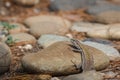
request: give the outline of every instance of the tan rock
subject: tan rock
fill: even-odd
[[[90,31],[87,32],[87,36],[95,38],[99,38],[110,39],[120,39],[120,31],[119,33],[120,29],[120,24],[119,23],[117,24],[106,25],[109,27],[103,27],[102,29],[102,26],[100,30],[100,28],[96,29],[94,29]]]
[[[36,41],[35,37],[29,34],[25,33],[19,33],[17,34],[11,34],[10,36],[12,37],[13,41],[15,41],[16,46],[17,45],[30,44],[35,44],[36,42]]]
[[[88,33],[86,34],[90,37],[98,38],[109,39],[109,34],[107,29],[109,28],[98,29],[100,28],[97,29],[95,29],[91,31],[86,32]]]
[[[75,64],[77,65],[81,64],[81,58],[80,53],[75,52],[71,49],[74,49],[69,45],[72,45],[68,42],[58,42],[46,48],[41,51],[37,52],[39,53],[31,54],[27,55],[23,57],[22,62],[23,67],[26,71],[30,72],[39,73],[45,73],[53,75],[61,75],[68,74],[79,73],[79,70],[76,69]],[[86,46],[87,50],[92,54],[93,54],[94,64],[96,70],[101,70],[107,67],[109,63],[109,58],[102,52],[92,47]]]
[[[118,11],[105,11],[107,12],[103,12],[97,15],[96,17],[96,21],[103,23],[120,23],[120,12]]]
[[[15,25],[16,27],[13,29],[9,30],[10,35],[11,34],[14,34],[24,32],[28,32],[30,30],[28,29],[23,25],[18,23],[11,23],[11,25]]]
[[[109,34],[111,39],[120,39],[120,24],[114,24],[110,25],[110,27]]]
[[[39,15],[41,16],[37,16],[28,18],[25,20],[25,24],[29,27],[30,27],[30,31],[34,36],[38,37],[42,34],[57,34],[62,35],[66,33],[69,29],[71,27],[71,23],[67,20],[63,18],[58,16],[46,15]]]

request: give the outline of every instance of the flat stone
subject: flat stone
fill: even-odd
[[[38,43],[45,48],[57,42],[62,41],[70,41],[70,39],[66,37],[57,35],[47,34],[45,35],[40,35],[42,36],[38,39]]]
[[[101,51],[107,55],[107,57],[108,55],[111,60],[112,60],[118,57],[120,57],[120,53],[113,47],[111,46],[98,43],[96,42],[86,41],[84,42],[83,43],[83,44],[93,47]]]
[[[40,37],[40,35],[45,34],[55,34],[62,35],[66,33],[69,29],[71,26],[71,22],[70,22],[67,20],[63,18],[58,16],[44,15],[39,15],[41,16],[37,16],[28,18],[25,20],[25,24],[29,27],[30,27],[30,33],[34,35],[36,37]]]
[[[98,38],[109,39],[114,39],[119,40],[120,38],[120,31],[119,33],[120,28],[120,24],[119,23],[117,24],[106,25],[109,27],[103,28],[99,29],[101,28],[97,29],[97,28],[87,32],[87,36],[94,38]]]
[[[116,39],[119,40],[120,38],[120,24],[119,23],[117,24],[111,24],[110,27],[109,34],[112,39]]]
[[[77,74],[68,76],[62,80],[103,80],[103,76],[98,72],[94,71],[87,71],[80,74]]]
[[[74,31],[74,30],[78,32],[87,32],[92,31],[98,29],[104,29],[108,28],[108,26],[103,24],[96,23],[82,22],[76,22],[76,24],[75,22],[71,28],[72,31]]]
[[[116,23],[120,23],[120,14],[119,16],[120,12],[120,11],[106,11],[101,13],[100,12],[97,16],[96,14],[95,20],[98,22],[103,23],[110,23],[108,24]],[[119,6],[119,8],[120,8],[120,7]]]
[[[54,75],[63,75],[70,74],[79,73],[79,71],[80,70],[76,69],[75,64],[77,65],[81,64],[81,58],[80,53],[76,52],[74,52],[72,47],[70,45],[72,44],[68,42],[58,42],[56,43],[55,43],[48,47],[36,53],[32,54],[25,55],[22,60],[22,65],[25,71],[26,70],[27,72],[34,73],[40,73]],[[89,53],[93,54],[94,65],[96,70],[101,70],[105,68],[109,65],[109,59],[104,53],[99,50],[96,49],[92,47],[86,46],[85,45],[83,46],[87,48],[84,50],[89,50],[86,52],[91,52]]]
[[[1,43],[0,41],[0,74],[7,72],[9,69],[11,61],[11,52],[9,47],[4,43]]]
[[[101,5],[103,4],[100,5],[92,6],[87,9],[87,12],[90,14],[94,15],[98,15],[104,12],[111,11],[118,11],[119,13],[120,9],[120,6],[119,5],[115,5],[110,3],[108,4]],[[105,16],[104,15],[104,17],[105,17]]]
[[[11,36],[16,45],[20,45],[31,44],[35,44],[37,42],[34,36],[31,35],[26,33],[20,33],[16,34],[12,34],[7,37]]]
[[[111,46],[115,46],[115,44],[111,41],[106,39],[96,38],[87,38],[83,40],[83,42],[90,41],[90,42],[94,42],[102,44]]]
[[[97,2],[94,0],[89,0],[91,1],[85,0],[73,0],[75,1],[71,0],[50,0],[51,4],[50,3],[50,8],[53,10],[73,10],[81,8],[91,6],[89,5],[93,5]]]

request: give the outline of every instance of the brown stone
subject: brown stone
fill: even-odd
[[[79,73],[79,70],[76,69],[75,64],[77,65],[81,64],[81,57],[80,53],[75,52],[71,49],[73,49],[70,43],[68,42],[57,42],[50,46],[37,53],[31,54],[24,56],[22,60],[22,64],[24,69],[29,72],[40,73],[44,73],[54,75],[63,75],[68,74]],[[92,47],[87,46],[83,45],[85,46],[87,51],[85,52],[91,52],[89,53],[93,54],[94,65],[96,70],[101,70],[107,67],[109,63],[109,58],[102,52]]]

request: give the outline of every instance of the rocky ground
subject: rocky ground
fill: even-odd
[[[92,79],[87,80],[102,80],[102,76],[104,79],[103,80],[120,80],[120,53],[119,55],[120,49],[120,31],[119,33],[120,27],[120,5],[120,0],[101,0],[103,1],[96,0],[92,0],[89,2],[84,2],[87,0],[75,0],[75,2],[70,2],[73,0],[67,0],[64,2],[64,0],[58,0],[50,2],[49,0],[38,0],[29,2],[26,0],[5,0],[1,0],[0,5],[0,43],[0,71],[1,77],[0,75],[0,80],[70,80],[86,80],[83,75]],[[96,76],[101,78],[97,78],[90,73],[84,73],[81,75],[74,67],[74,65],[81,63],[80,55],[68,49],[72,47],[69,47],[64,41],[70,42],[71,37],[77,39],[88,49],[85,51],[90,51],[93,55],[94,62],[95,62],[94,66],[98,73],[94,72]],[[74,75],[70,79],[68,75]],[[82,3],[80,7],[78,3]],[[79,74],[74,76],[75,73]],[[66,3],[62,5],[61,3]],[[92,75],[94,79],[91,78]],[[82,76],[84,79],[81,79]],[[109,62],[110,59],[110,64]]]

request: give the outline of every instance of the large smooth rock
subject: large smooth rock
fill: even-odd
[[[83,44],[93,47],[103,52],[108,56],[109,56],[109,57],[111,60],[116,58],[119,57],[120,57],[120,53],[114,48],[111,46],[98,43],[96,42],[86,41],[84,42],[83,43]]]
[[[87,10],[88,13],[94,15],[98,15],[104,12],[111,11],[118,11],[119,13],[120,9],[120,6],[119,5],[115,5],[110,3],[106,4],[102,4],[94,6],[89,7]],[[100,0],[100,2],[101,2],[101,1]]]
[[[119,23],[117,24],[111,24],[110,27],[109,34],[112,39],[120,39],[120,24]]]
[[[9,37],[11,37],[15,44],[18,45],[31,44],[35,44],[37,41],[34,36],[31,35],[26,33],[20,33],[16,34],[12,34],[7,37],[8,38],[7,41],[10,41]]]
[[[95,18],[97,22],[106,23],[111,23],[109,24],[116,23],[120,23],[120,14],[119,16],[120,12],[120,11],[105,11],[107,12],[103,12],[96,16]]]
[[[40,37],[40,35],[45,34],[57,34],[62,35],[66,33],[69,29],[71,26],[71,22],[70,22],[67,20],[63,18],[58,16],[46,15],[39,15],[41,16],[36,16],[28,18],[25,20],[25,24],[29,27],[30,27],[30,30],[31,34],[32,34],[37,37]]]
[[[57,42],[62,41],[70,41],[70,39],[66,37],[57,35],[51,35],[53,34],[49,35],[51,34],[48,34],[44,35],[40,35],[42,36],[38,39],[38,43],[45,48]]]
[[[66,42],[58,42],[42,50],[37,53],[27,55],[23,57],[22,61],[22,65],[24,69],[25,70],[29,72],[36,73],[44,73],[54,75],[63,75],[68,74],[79,73],[79,70],[76,69],[75,64],[77,65],[81,64],[81,58],[80,53],[74,52],[72,47],[71,44],[72,43]],[[96,49],[92,47],[86,46],[84,44],[84,47],[86,47],[86,51],[93,55],[94,65],[96,70],[101,70],[105,68],[109,65],[109,59],[104,53],[99,50]]]
[[[11,52],[8,46],[4,43],[1,43],[0,41],[0,74],[4,73],[4,72],[8,71],[9,67],[10,67],[11,59]]]
[[[103,76],[98,72],[94,71],[89,71],[79,74],[71,75],[64,78],[63,80],[103,80]]]
[[[120,14],[119,16],[120,12],[120,6],[118,5],[111,4],[107,4],[105,5],[99,5],[91,7],[88,8],[87,12],[93,15],[94,15],[95,19],[95,21],[102,23],[119,23],[120,21],[119,17],[120,19]]]
[[[38,4],[40,0],[12,0],[18,4],[29,6],[33,5]]]
[[[120,38],[120,31],[119,33],[120,28],[120,24],[110,24],[112,25],[107,25],[108,27],[101,29],[94,29],[90,31],[87,32],[87,34],[89,37],[98,38],[111,39],[115,39],[119,40]]]
[[[102,24],[96,23],[82,22],[76,22],[76,24],[75,22],[71,28],[72,31],[83,32],[87,32],[92,31],[98,29],[105,29],[109,27],[109,26]]]
[[[81,8],[91,6],[89,5],[93,5],[97,2],[94,0],[89,0],[91,1],[85,0],[73,0],[75,1],[71,0],[50,0],[51,4],[50,3],[50,8],[53,10],[73,10]]]

